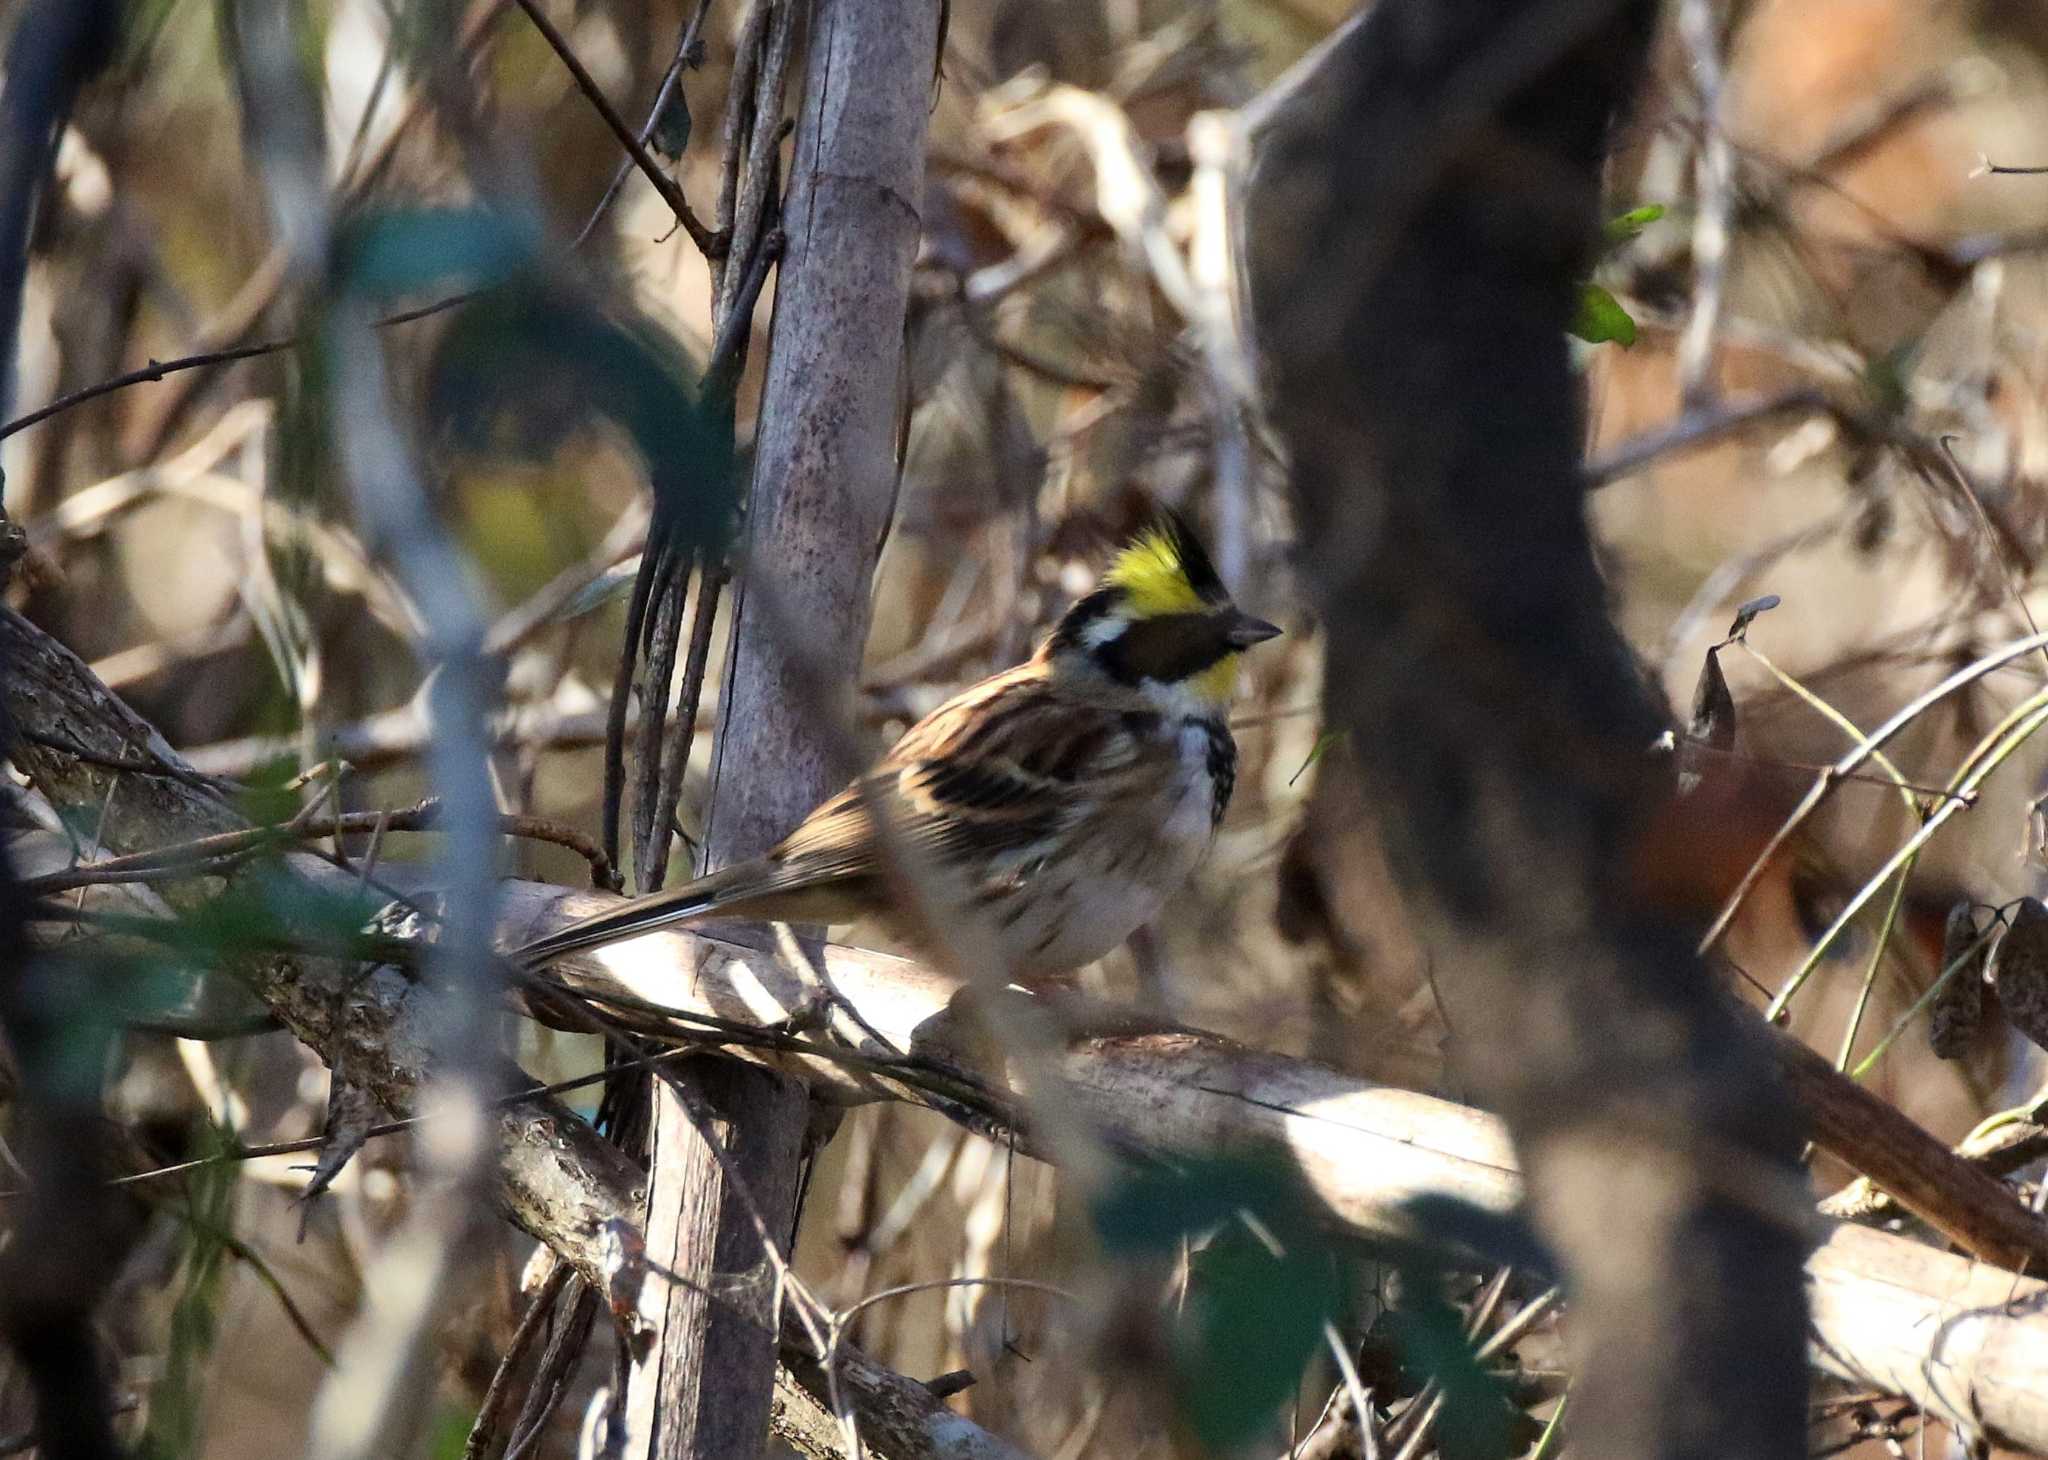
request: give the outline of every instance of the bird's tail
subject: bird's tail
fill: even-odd
[[[532,940],[508,955],[522,967],[532,969],[571,953],[627,940],[660,929],[726,910],[758,891],[762,868],[752,863],[739,863],[651,896],[633,899]]]

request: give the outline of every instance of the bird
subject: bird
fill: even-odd
[[[1060,978],[1107,954],[1157,914],[1209,852],[1234,789],[1238,751],[1226,720],[1243,651],[1282,632],[1236,606],[1195,534],[1177,513],[1163,509],[1120,548],[1095,587],[1066,610],[1028,660],[960,691],[911,727],[866,773],[820,805],[768,853],[596,914],[528,942],[511,955],[525,968],[683,923],[725,918],[829,925],[875,920],[916,946],[934,903],[910,910],[894,894],[904,874],[936,876],[948,905],[976,919],[1008,979],[1024,984]]]

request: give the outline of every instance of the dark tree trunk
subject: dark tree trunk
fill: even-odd
[[[1691,952],[1701,916],[1659,874],[1678,849],[1668,769],[1649,749],[1665,722],[1608,617],[1581,502],[1582,413],[1565,334],[1596,238],[1602,144],[1641,72],[1655,6],[1632,0],[1381,0],[1333,73],[1329,104],[1269,143],[1254,206],[1254,275],[1278,418],[1292,447],[1307,571],[1328,622],[1328,710],[1348,731],[1434,966],[1462,1082],[1509,1121],[1528,1176],[1531,1216],[1565,1268],[1583,1369],[1572,1403],[1573,1451],[1590,1458],[1788,1456],[1804,1452],[1801,1132],[1762,1041]]]

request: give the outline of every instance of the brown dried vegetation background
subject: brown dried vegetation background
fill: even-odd
[[[1689,705],[1704,654],[1746,598],[1782,596],[1748,631],[1769,661],[1866,731],[1948,670],[2048,619],[2037,573],[2048,525],[2048,177],[1978,174],[1977,162],[2048,163],[2048,19],[2023,0],[1760,0],[1734,6],[1722,103],[1708,119],[1674,37],[1612,167],[1612,204],[1671,209],[1601,272],[1642,337],[1584,352],[1596,463],[1725,401],[1814,393],[1742,427],[1656,453],[1591,493],[1619,619],[1674,706]],[[954,0],[937,101],[903,397],[901,497],[877,579],[860,717],[876,748],[958,686],[1019,659],[1151,501],[1187,504],[1212,524],[1209,419],[1182,325],[1097,213],[1089,160],[1064,132],[1007,130],[1008,112],[1045,75],[1118,101],[1176,195],[1191,115],[1246,102],[1340,17],[1328,0]],[[10,510],[34,544],[14,602],[77,651],[203,769],[244,778],[275,761],[347,757],[346,808],[408,805],[423,793],[416,674],[394,585],[366,561],[302,441],[284,356],[175,375],[72,408],[0,444]],[[1318,637],[1290,574],[1282,461],[1259,439],[1242,534],[1222,548],[1240,600],[1291,631],[1246,664],[1239,789],[1215,857],[1157,926],[1086,976],[1096,990],[1259,1045],[1453,1096],[1442,1024],[1341,745],[1321,737]],[[19,410],[156,360],[269,336],[268,226],[205,5],[161,0],[75,120],[29,278]],[[297,1453],[330,1343],[358,1303],[358,1274],[407,1201],[407,1143],[373,1140],[318,1204],[295,1208],[306,1155],[246,1162],[231,1189],[218,1325],[187,1384],[207,1456]],[[858,1108],[813,1174],[798,1267],[836,1301],[928,1278],[1086,1275],[1090,1243],[1044,1167],[912,1107]],[[1040,1455],[1172,1454],[1174,1445],[1096,1369],[1102,1333],[1038,1295],[962,1287],[875,1307],[854,1336],[907,1375],[975,1371],[954,1406]],[[643,487],[631,455],[585,420],[549,417],[544,389],[495,426],[498,452],[434,443],[439,505],[477,559],[501,614],[607,545],[625,557]],[[1879,953],[1880,895],[1792,1006],[1791,1027],[1832,1057],[1874,967],[1854,1057],[1864,1057],[1931,984],[1954,902],[2001,904],[2041,888],[2042,750],[2024,747],[1918,860],[1895,934]],[[1734,750],[1704,761],[1703,814],[1675,847],[1659,892],[1710,910],[1847,735],[1746,651],[1722,653],[1738,715]],[[137,1167],[181,1155],[201,1111],[257,1144],[319,1131],[327,1072],[285,1034],[205,1045],[137,1035],[115,1076],[113,1114],[135,1131]],[[511,800],[539,815],[594,826],[601,724],[623,619],[619,602],[532,635],[510,660],[507,695],[525,725],[496,765]],[[1726,944],[1730,959],[1771,990],[1915,824],[1881,780],[1847,784],[1752,895]],[[516,10],[492,20],[466,74],[528,159],[553,228],[573,238],[614,176],[617,146]],[[400,197],[459,199],[469,184],[403,73],[377,83],[389,33],[373,0],[335,0],[320,30],[335,157],[389,158],[367,190]],[[674,333],[695,361],[710,352],[705,263],[636,176],[579,254],[594,278]],[[2037,1089],[2040,1051],[1988,1021],[1956,1061],[1936,1060],[1917,1025],[1874,1068],[1872,1085],[1946,1140]],[[125,1395],[162,1392],[188,1244],[181,1200],[138,1187],[145,1233],[107,1308]],[[644,116],[688,9],[665,0],[546,5],[622,113]],[[1678,340],[1694,296],[1694,161],[1703,125],[1726,133],[1737,179],[1724,307],[1704,398],[1684,399]],[[472,1414],[515,1321],[528,1243],[507,1231],[449,1336],[441,1394],[452,1426]],[[1939,787],[1972,743],[2042,683],[2044,660],[2024,659],[1919,721],[1890,752],[1909,781]],[[697,128],[677,174],[693,197],[712,189],[737,6],[713,4],[702,65],[684,80]],[[401,388],[425,401],[443,320],[385,332]],[[525,1028],[524,1063],[544,1080],[593,1068],[590,1041]],[[574,883],[587,874],[568,852],[523,849],[521,874]],[[21,834],[45,871],[71,854],[48,827]],[[542,1449],[572,1454],[573,1403]],[[0,1369],[0,1438],[22,1418]],[[696,774],[681,819],[696,830]]]

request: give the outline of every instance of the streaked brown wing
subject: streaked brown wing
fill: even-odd
[[[873,795],[888,798],[899,829],[915,851],[952,867],[986,867],[977,881],[1011,883],[1076,838],[1086,838],[1092,820],[1131,814],[1131,802],[1160,796],[1174,770],[1170,753],[1135,732],[1125,714],[1050,695],[1041,666],[1027,664],[974,686],[914,725],[864,780]],[[822,805],[769,855],[784,868],[785,886],[880,873],[861,788],[856,785]]]

